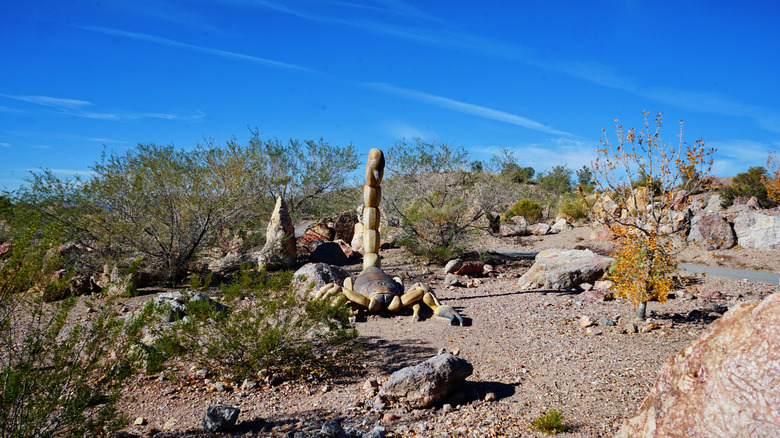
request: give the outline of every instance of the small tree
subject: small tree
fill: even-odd
[[[538,177],[537,181],[542,188],[556,195],[560,195],[571,192],[572,188],[571,179],[574,171],[565,165],[556,165],[549,172],[544,172]]]
[[[723,197],[722,206],[725,207],[731,206],[736,198],[746,198],[755,197],[762,208],[772,208],[776,203],[770,198],[767,187],[765,184],[768,180],[767,170],[763,167],[759,166],[749,168],[747,172],[737,174],[732,180],[732,184],[722,190]]]
[[[647,112],[643,112],[646,124],[638,133],[633,128],[626,132],[615,118],[617,142],[613,143],[602,128],[603,135],[597,157],[591,166],[596,176],[596,184],[604,203],[613,203],[615,208],[594,208],[594,221],[609,226],[616,237],[615,263],[610,273],[616,284],[616,295],[636,306],[638,320],[646,317],[646,303],[652,299],[665,300],[672,286],[672,275],[676,272],[677,264],[674,258],[674,238],[684,233],[687,226],[685,211],[690,200],[687,195],[701,189],[701,180],[693,175],[706,176],[711,170],[713,149],[706,149],[703,139],[696,140],[693,145],[684,142],[681,121],[678,144],[664,144],[660,138],[661,114],[656,115],[652,129]]]
[[[767,167],[769,175],[765,176],[763,181],[767,191],[768,197],[776,203],[780,205],[780,162],[778,162],[777,153],[775,152],[771,152],[768,157],[767,162]]]
[[[581,191],[587,194],[593,191],[594,187],[593,182],[593,173],[589,167],[584,165],[581,169],[576,171],[577,183]]]

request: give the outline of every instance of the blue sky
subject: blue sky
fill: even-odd
[[[769,150],[780,150],[780,5],[776,2],[690,1],[489,1],[485,2],[368,0],[298,1],[294,0],[134,1],[30,0],[4,3],[0,18],[0,187],[16,188],[31,170],[48,168],[63,176],[86,172],[105,148],[121,153],[139,143],[173,144],[186,149],[210,137],[221,143],[233,136],[243,143],[249,138],[249,127],[257,127],[263,137],[319,139],[338,145],[354,144],[363,155],[372,147],[388,148],[404,136],[464,145],[475,159],[487,159],[504,147],[516,152],[520,164],[542,171],[560,163],[576,169],[593,159],[603,126],[613,132],[615,116],[627,127],[640,126],[643,110],[665,113],[665,139],[675,141],[678,120],[683,120],[688,141],[701,137],[716,149],[714,174],[733,175],[755,165],[764,165]]]

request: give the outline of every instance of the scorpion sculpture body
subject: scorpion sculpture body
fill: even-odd
[[[381,198],[381,184],[385,162],[382,150],[372,149],[369,153],[366,169],[366,184],[364,188],[364,208],[363,212],[364,238],[364,250],[363,269],[353,282],[351,278],[345,279],[343,287],[332,282],[320,289],[317,298],[330,297],[340,293],[353,304],[372,313],[385,309],[391,312],[397,312],[405,308],[411,307],[413,311],[413,321],[419,321],[420,302],[424,303],[433,310],[434,317],[447,320],[452,324],[463,325],[463,318],[450,306],[441,304],[428,284],[416,283],[406,293],[400,277],[392,278],[380,268],[379,205]]]

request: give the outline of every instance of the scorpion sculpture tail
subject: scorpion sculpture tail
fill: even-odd
[[[364,187],[364,202],[363,219],[364,231],[363,242],[364,248],[363,269],[371,267],[380,267],[381,263],[379,256],[380,241],[379,230],[380,217],[379,208],[381,197],[381,184],[385,162],[382,150],[374,148],[369,153],[366,168],[366,183]]]

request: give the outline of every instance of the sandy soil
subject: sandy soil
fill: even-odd
[[[559,409],[572,429],[561,437],[612,436],[624,419],[634,414],[664,362],[698,336],[714,320],[739,301],[759,299],[780,290],[778,286],[712,277],[699,279],[676,298],[649,305],[651,330],[625,334],[624,326],[634,319],[633,307],[620,301],[586,301],[576,292],[546,291],[519,291],[515,284],[532,262],[487,256],[496,269],[496,277],[481,276],[476,287],[444,288],[442,266],[425,266],[414,261],[398,248],[383,251],[383,269],[408,278],[407,285],[417,281],[430,282],[440,299],[456,308],[471,324],[458,328],[430,318],[416,323],[407,315],[370,315],[357,322],[361,342],[367,347],[362,360],[340,376],[324,380],[316,378],[249,390],[218,391],[206,381],[161,380],[154,376],[141,376],[128,384],[122,406],[132,420],[142,416],[147,424],[127,427],[125,434],[139,436],[210,436],[201,429],[202,416],[209,405],[219,402],[241,407],[239,425],[232,436],[316,436],[325,420],[337,419],[348,432],[357,437],[381,424],[387,436],[445,437],[450,436],[548,436],[531,430],[530,421],[551,409]],[[373,395],[363,389],[364,382],[372,377],[381,381],[400,367],[417,364],[442,350],[456,351],[474,365],[474,373],[468,380],[464,398],[458,406],[409,411],[397,405],[375,410]],[[586,247],[601,253],[609,253],[609,244],[589,242],[587,228],[578,228],[559,235],[505,239],[486,236],[474,243],[483,248],[509,248],[528,251],[557,247],[565,248]],[[682,254],[681,259],[691,263],[780,272],[780,252],[762,253],[744,250],[708,252],[691,249]],[[578,322],[583,314],[596,321],[607,316],[618,324],[583,329]],[[147,295],[122,304],[129,312],[151,297]],[[496,395],[496,401],[485,401],[488,392]],[[182,375],[192,370],[179,370]]]

